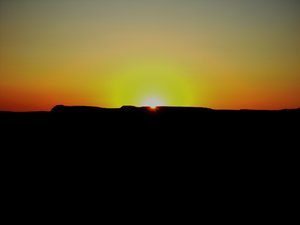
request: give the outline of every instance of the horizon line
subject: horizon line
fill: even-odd
[[[194,109],[199,109],[215,111],[275,111],[296,110],[300,110],[300,107],[293,108],[289,108],[269,109],[256,109],[242,108],[238,109],[222,108],[213,108],[198,106],[173,106],[165,105],[151,106],[143,105],[145,106],[124,105],[120,107],[107,107],[83,105],[66,105],[58,104],[60,105],[56,105],[49,110],[34,110],[22,111],[4,110],[0,110],[0,113],[45,113],[52,112],[55,108],[59,107],[72,108],[84,108],[97,109],[102,110],[100,109],[106,110],[104,109],[113,110],[123,110],[127,108],[128,109],[151,109],[156,108],[154,109],[167,108],[179,108],[184,109],[182,108],[189,109],[187,108]]]

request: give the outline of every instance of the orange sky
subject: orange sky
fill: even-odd
[[[50,110],[55,104],[76,105],[91,105],[103,107],[119,107],[123,105],[133,105],[140,106],[154,103],[167,105],[200,106],[221,109],[275,109],[300,107],[300,2],[292,0],[251,0],[201,0],[197,1],[189,0],[113,0],[107,1],[71,0],[0,0],[0,110],[26,111],[33,110]]]

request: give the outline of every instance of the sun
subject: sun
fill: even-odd
[[[164,104],[163,100],[162,100],[158,98],[150,97],[152,98],[148,98],[143,101],[142,105],[148,107],[149,107],[154,110],[159,106],[163,106]]]

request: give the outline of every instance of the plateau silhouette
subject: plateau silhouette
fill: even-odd
[[[295,170],[299,140],[299,128],[300,109],[282,110],[216,110],[207,108],[187,107],[158,107],[154,108],[126,106],[116,109],[81,106],[68,106],[58,105],[48,112],[26,112],[28,113],[0,112],[2,152],[11,156],[5,158],[12,178],[21,173],[26,182],[28,175],[33,174],[34,181],[38,181],[42,177],[54,177],[63,181],[72,175],[75,181],[80,174],[82,179],[97,180],[100,176],[107,175],[109,181],[119,176],[126,178],[130,174],[134,174],[136,181],[147,174],[154,174],[160,179],[166,179],[171,173],[175,181],[179,175],[190,180],[198,180],[199,176],[205,176],[206,181],[218,186],[216,179],[225,184],[231,175],[232,182],[238,185],[242,177],[247,183],[252,182],[258,184],[267,179],[278,180],[278,174],[284,174],[284,177],[291,176]]]
[[[291,127],[297,127],[299,124],[300,109],[266,110],[216,110],[208,108],[194,107],[176,107],[160,106],[155,108],[145,107],[124,106],[120,108],[105,108],[85,106],[69,106],[57,105],[48,112],[0,112],[0,119],[2,130],[5,135],[10,134],[18,134],[26,136],[32,133],[31,137],[53,137],[60,135],[67,137],[80,137],[76,140],[92,137],[103,138],[102,142],[106,142],[106,138],[124,139],[128,136],[131,137],[127,140],[138,141],[152,138],[153,143],[169,138],[178,141],[184,139],[198,140],[202,137],[202,143],[211,138],[216,139],[223,139],[229,136],[229,139],[241,140],[252,137],[271,136],[275,141],[277,136],[294,135],[295,133]]]

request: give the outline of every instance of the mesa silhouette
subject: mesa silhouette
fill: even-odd
[[[115,111],[124,112],[147,112],[151,111],[154,112],[154,111],[159,113],[164,112],[172,113],[183,112],[191,113],[192,112],[213,112],[211,111],[220,112],[266,112],[270,113],[279,112],[300,112],[300,108],[294,109],[269,110],[251,110],[247,109],[233,110],[217,110],[209,108],[201,107],[193,107],[171,106],[161,106],[153,107],[153,108],[149,106],[138,107],[132,106],[123,106],[120,108],[105,108],[90,106],[72,106],[56,105],[56,106],[52,108],[51,112],[54,113],[92,113],[111,112]]]
[[[291,124],[299,122],[300,109],[266,110],[217,110],[201,107],[178,107],[160,106],[155,108],[147,107],[124,106],[120,108],[105,108],[86,106],[71,106],[57,105],[48,112],[1,112],[0,117],[1,123],[10,127],[22,127],[22,123],[31,126],[44,126],[43,128],[55,126],[60,127],[67,126],[71,127],[76,126],[97,126],[102,129],[124,129],[124,127],[129,130],[133,128],[148,129],[149,126],[159,128],[170,129],[171,132],[175,126],[180,132],[180,127],[190,131],[195,127],[202,130],[208,130],[213,128],[222,129],[233,127],[239,129],[245,129],[250,126],[265,127],[269,129],[274,126],[279,126],[283,124]]]
[[[154,108],[144,107],[124,106],[120,108],[106,108],[83,106],[69,106],[57,105],[47,112],[0,112],[0,121],[3,141],[9,140],[10,148],[19,143],[26,144],[40,154],[46,144],[52,151],[44,153],[51,154],[56,151],[55,158],[60,158],[62,153],[66,158],[73,155],[76,148],[76,154],[82,154],[86,150],[99,153],[112,153],[111,149],[118,147],[121,155],[126,153],[126,158],[131,157],[135,149],[134,155],[143,153],[149,155],[148,149],[154,151],[163,150],[164,153],[160,152],[156,154],[156,158],[163,154],[168,157],[176,152],[181,155],[186,149],[196,151],[200,154],[213,154],[214,147],[219,150],[219,155],[228,159],[234,154],[241,154],[242,149],[246,158],[256,150],[255,158],[268,157],[274,153],[274,148],[280,154],[287,149],[289,145],[294,145],[299,139],[295,128],[300,127],[300,109],[268,110],[216,110],[208,108],[194,107],[172,107],[162,106]],[[236,149],[231,153],[226,149]],[[259,150],[264,148],[264,154]],[[244,149],[251,149],[251,151],[244,151]],[[169,151],[174,152],[169,155]]]

